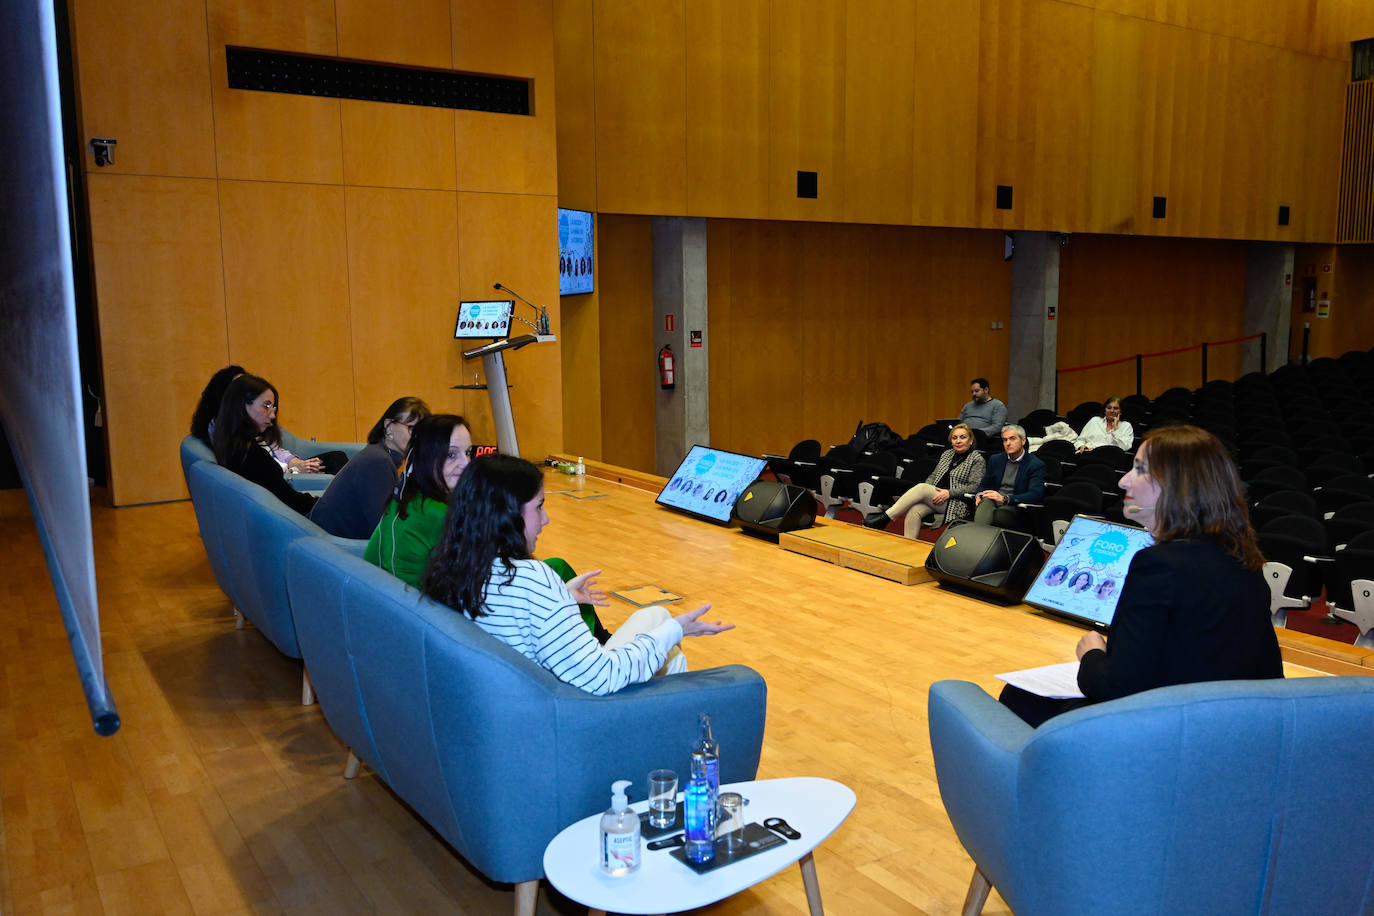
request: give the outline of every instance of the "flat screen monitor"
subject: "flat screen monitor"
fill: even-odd
[[[485,300],[483,301],[464,301],[460,303],[454,335],[455,339],[503,339],[509,336],[512,320],[514,300]]]
[[[1152,535],[1144,529],[1077,515],[1072,521],[1024,598],[1026,604],[1099,628],[1106,628],[1111,624],[1131,560],[1137,552],[1153,543]]]
[[[559,264],[560,295],[569,295],[593,292],[594,265],[593,260],[593,214],[586,211],[558,208]]]
[[[734,505],[743,490],[757,479],[766,465],[767,460],[698,445],[694,445],[657,497],[656,503],[722,524],[730,523]]]

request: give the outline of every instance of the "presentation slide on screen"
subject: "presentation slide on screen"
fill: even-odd
[[[728,522],[735,502],[742,491],[761,474],[767,462],[763,459],[698,446],[694,446],[656,499],[658,503],[708,517],[719,522]]]
[[[1076,516],[1025,598],[1027,603],[1101,625],[1107,625],[1111,622],[1131,560],[1137,552],[1153,542],[1147,530]]]
[[[559,256],[560,296],[593,292],[593,213],[560,208],[558,212],[559,230]]]
[[[504,338],[509,335],[514,302],[510,300],[461,302],[455,332],[455,338],[470,339]]]

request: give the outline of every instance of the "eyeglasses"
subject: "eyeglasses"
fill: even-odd
[[[388,422],[393,424],[402,426],[408,429],[413,429],[415,425],[419,422],[418,419],[407,422],[388,418]]]

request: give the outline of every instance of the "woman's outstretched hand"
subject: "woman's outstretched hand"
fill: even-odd
[[[674,618],[681,626],[684,638],[693,636],[712,635],[734,628],[733,624],[706,621],[699,619],[712,607],[709,603],[679,615]]]
[[[597,588],[595,578],[603,571],[599,569],[589,571],[579,575],[570,580],[566,584],[570,593],[579,604],[590,604],[598,606],[608,606],[609,602],[605,593]]]

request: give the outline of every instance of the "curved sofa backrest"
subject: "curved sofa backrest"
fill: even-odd
[[[220,501],[228,491],[215,483],[215,476],[203,469],[207,467],[219,468],[208,448],[189,435],[182,443],[181,452],[183,469],[202,541],[217,584],[235,606],[240,605],[223,546]],[[205,450],[205,455],[197,457],[196,445]]]
[[[315,456],[328,451],[343,451],[350,459],[368,444],[363,442],[322,441],[303,438],[280,426],[282,446],[299,457],[306,458]]]
[[[312,539],[292,543],[288,573],[304,657],[326,718],[358,755],[471,863],[494,881],[517,882],[541,877],[543,849],[562,827],[606,807],[611,780],[623,777],[640,784],[649,770],[664,765],[685,772],[698,711],[710,713],[722,748],[723,781],[752,779],[757,771],[766,703],[766,686],[756,672],[737,665],[657,679],[608,697],[596,697],[566,684],[451,609],[431,601],[376,567]]]
[[[1100,895],[1109,887],[1113,899],[1147,901],[1149,912],[1237,912],[1241,901],[1254,901],[1254,912],[1303,912],[1318,893],[1323,911],[1369,913],[1374,906],[1374,824],[1362,775],[1369,773],[1374,737],[1374,677],[1316,677],[1285,680],[1216,682],[1163,688],[1057,717],[1038,729],[1021,754],[1017,789],[1020,801],[1012,847],[1017,850],[1018,886],[1028,889],[1027,899],[1007,901],[1016,910],[1067,913],[1092,905],[1114,910]]]
[[[213,506],[213,524],[223,559],[226,590],[237,607],[284,655],[301,657],[286,585],[285,570],[286,548],[292,541],[307,536],[329,541],[342,550],[360,556],[367,542],[331,537],[307,518],[286,506],[274,494],[215,463],[200,460],[188,471],[193,485],[193,501],[197,492],[209,495]]]

